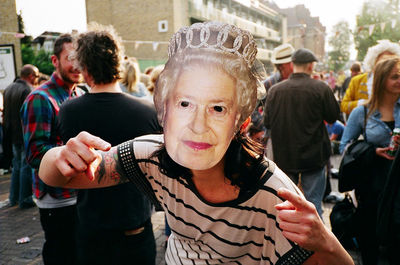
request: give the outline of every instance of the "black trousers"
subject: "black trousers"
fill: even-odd
[[[45,241],[42,252],[43,261],[45,265],[71,265],[76,264],[76,242],[75,238],[76,232],[76,222],[77,218],[76,211],[76,205],[74,205],[65,207],[48,209],[39,208],[41,224],[45,235]]]
[[[151,220],[149,219],[144,225],[144,231],[138,234],[132,235],[125,235],[124,231],[108,230],[103,229],[99,230],[88,229],[84,227],[78,226],[77,246],[78,248],[78,264],[87,265],[87,264],[96,265],[109,265],[113,264],[124,265],[132,264],[145,265],[155,265],[156,253],[156,244],[153,232]]]

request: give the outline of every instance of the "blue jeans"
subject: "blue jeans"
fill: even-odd
[[[18,203],[20,207],[28,206],[32,206],[33,202],[32,197],[32,169],[28,164],[25,157],[24,145],[12,144],[13,157],[12,164],[12,172],[9,199],[11,205]]]
[[[304,172],[296,174],[288,173],[288,175],[297,186],[299,180],[300,175],[301,177],[301,188],[303,189],[304,195],[306,199],[314,204],[320,217],[322,218],[322,202],[325,190],[326,180],[325,167],[314,171]]]

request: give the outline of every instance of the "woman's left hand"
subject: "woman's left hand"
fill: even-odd
[[[281,187],[278,191],[279,196],[286,200],[274,207],[278,210],[279,226],[283,231],[283,235],[290,240],[297,243],[303,248],[314,251],[322,251],[325,246],[324,243],[327,243],[328,234],[324,225],[318,214],[314,205],[299,195]]]
[[[389,156],[387,153],[387,152],[389,149],[389,147],[383,147],[385,148],[377,147],[376,150],[376,155],[377,155],[389,160],[394,160],[394,156]]]

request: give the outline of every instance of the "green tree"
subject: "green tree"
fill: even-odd
[[[31,45],[32,41],[32,36],[27,35],[21,39],[21,50],[22,60],[23,64],[30,64],[34,65],[38,68],[40,72],[49,75],[54,71],[54,67],[51,61],[51,53],[45,52],[43,49],[36,53],[33,49]],[[17,14],[18,20],[18,33],[24,33],[24,22],[21,13]]]
[[[19,11],[21,12],[17,14],[18,24],[18,32],[20,33],[24,33],[25,35],[25,27],[24,22],[22,16],[22,11]],[[20,43],[23,44],[30,44],[32,41],[32,36],[26,34],[24,38],[21,38]]]
[[[30,44],[26,44],[22,43],[21,46],[22,63],[25,64],[32,64],[35,58],[35,54]]]
[[[328,52],[329,60],[328,59],[330,69],[336,71],[341,70],[346,63],[349,59],[350,53],[351,37],[351,33],[348,22],[344,21],[340,21],[332,27],[332,34],[329,38],[328,42],[332,50]]]
[[[358,52],[357,58],[360,62],[363,60],[369,47],[377,44],[377,40],[386,39],[396,42],[400,40],[400,29],[399,31],[400,23],[399,9],[400,7],[399,0],[368,0],[363,4],[361,12],[356,19],[356,27],[353,33],[355,45]],[[370,25],[374,25],[374,26],[371,36],[370,33]],[[396,26],[392,29],[392,22],[394,19]],[[382,28],[382,23],[385,23]]]
[[[39,71],[45,74],[50,75],[51,75],[54,70],[54,67],[51,61],[51,56],[52,54],[41,49],[36,55],[32,64],[38,67]]]

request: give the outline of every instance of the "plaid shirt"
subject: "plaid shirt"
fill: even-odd
[[[56,73],[53,73],[50,80],[41,86],[31,92],[25,100],[20,111],[24,136],[24,141],[26,153],[26,157],[29,164],[34,170],[33,185],[33,192],[36,197],[40,199],[47,193],[57,199],[69,198],[77,195],[76,191],[72,189],[56,188],[48,186],[38,177],[38,172],[41,160],[45,153],[52,148],[63,144],[58,132],[57,119],[60,106],[63,102],[76,95],[75,89],[71,90],[65,86],[64,82],[58,77]]]

